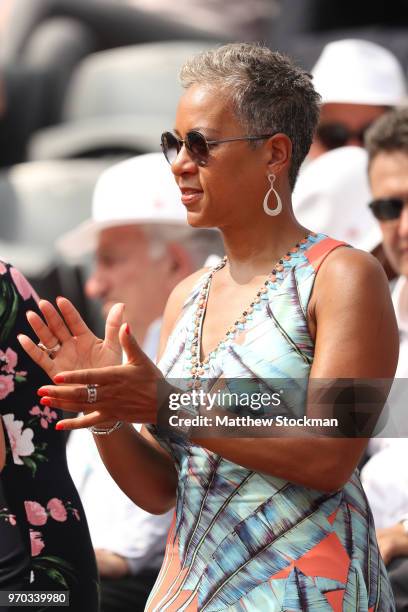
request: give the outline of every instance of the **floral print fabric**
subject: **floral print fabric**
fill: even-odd
[[[54,429],[54,424],[61,416],[58,411],[40,405],[36,391],[40,386],[49,382],[47,376],[31,361],[18,344],[17,335],[21,333],[32,335],[25,315],[28,310],[39,311],[36,304],[38,297],[24,276],[15,268],[0,261],[0,407],[6,443],[6,465],[0,476],[0,589],[5,587],[1,576],[9,577],[10,551],[4,549],[2,543],[14,540],[16,549],[21,545],[22,551],[15,550],[16,565],[24,575],[24,587],[30,590],[68,590],[70,594],[70,609],[76,612],[95,612],[98,608],[98,589],[96,563],[82,506],[67,469],[64,436]],[[25,564],[21,561],[25,554]]]

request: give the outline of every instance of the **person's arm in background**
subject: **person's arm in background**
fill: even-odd
[[[388,565],[395,557],[408,556],[408,514],[398,522],[390,527],[379,529],[376,531],[380,552],[385,564]]]

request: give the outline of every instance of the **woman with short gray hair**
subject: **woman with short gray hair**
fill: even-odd
[[[105,342],[94,338],[66,299],[57,301],[67,326],[49,303],[41,304],[49,326],[35,319],[31,322],[42,344],[62,344],[52,364],[40,349],[24,337],[20,340],[29,354],[54,377],[55,386],[42,387],[43,403],[86,415],[58,423],[58,430],[90,426],[107,469],[126,493],[147,511],[161,513],[177,504],[163,566],[146,608],[149,612],[179,610],[356,610],[394,610],[393,598],[375,538],[374,523],[355,468],[368,441],[360,436],[313,435],[308,430],[308,418],[319,408],[306,393],[292,409],[305,415],[280,429],[270,419],[260,428],[240,426],[237,417],[243,410],[239,403],[226,410],[219,399],[229,395],[246,380],[250,388],[273,390],[275,400],[287,382],[310,385],[321,380],[393,378],[397,361],[398,337],[386,278],[375,258],[301,226],[292,214],[291,195],[300,165],[308,152],[318,118],[318,98],[309,75],[283,56],[259,45],[237,43],[206,52],[188,62],[180,73],[185,89],[177,110],[174,132],[162,134],[162,147],[180,189],[189,224],[196,228],[217,227],[222,231],[227,256],[215,268],[200,270],[175,288],[166,306],[158,367],[147,359],[122,321],[123,307],[117,304],[110,312]],[[185,433],[182,409],[174,410],[174,402],[181,397],[174,380],[188,383],[187,413],[203,425]],[[232,434],[204,422],[204,416],[225,419],[226,414],[233,422]],[[121,346],[127,351],[129,363],[120,367]],[[135,421],[145,423],[140,435],[128,424]],[[207,403],[216,394],[216,411],[209,412]]]

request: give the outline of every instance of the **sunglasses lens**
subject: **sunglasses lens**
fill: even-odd
[[[181,147],[179,142],[175,135],[170,132],[164,132],[161,137],[161,145],[163,153],[165,157],[169,164],[172,164],[176,159]]]
[[[345,146],[349,138],[349,132],[345,125],[335,123],[329,124],[323,124],[317,128],[317,136],[320,141],[326,149],[330,150],[344,146]]]
[[[187,133],[186,138],[187,144],[187,148],[192,158],[195,162],[201,166],[205,166],[207,164],[209,155],[209,150],[207,142],[204,136],[200,132],[192,131]]]
[[[389,198],[391,199],[379,199],[374,201],[369,204],[370,208],[377,220],[383,221],[387,221],[394,220],[399,218],[403,207],[403,201],[400,199],[395,198],[395,199]]]

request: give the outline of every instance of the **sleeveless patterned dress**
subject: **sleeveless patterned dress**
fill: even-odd
[[[396,609],[385,569],[378,550],[372,516],[357,473],[353,474],[343,489],[333,493],[324,493],[269,475],[249,470],[183,438],[166,433],[157,426],[149,426],[149,430],[173,456],[179,475],[176,512],[169,534],[163,566],[146,607],[147,612],[203,611],[266,612],[288,611],[388,612]],[[218,349],[205,374],[208,380],[224,378],[308,378],[314,354],[314,347],[306,322],[307,307],[318,268],[328,253],[344,244],[319,234],[309,236],[299,250],[283,262],[283,269],[255,310],[252,317],[233,339]],[[186,378],[199,291],[210,275],[210,270],[202,276],[184,304],[182,312],[170,337],[159,367],[167,378]]]

